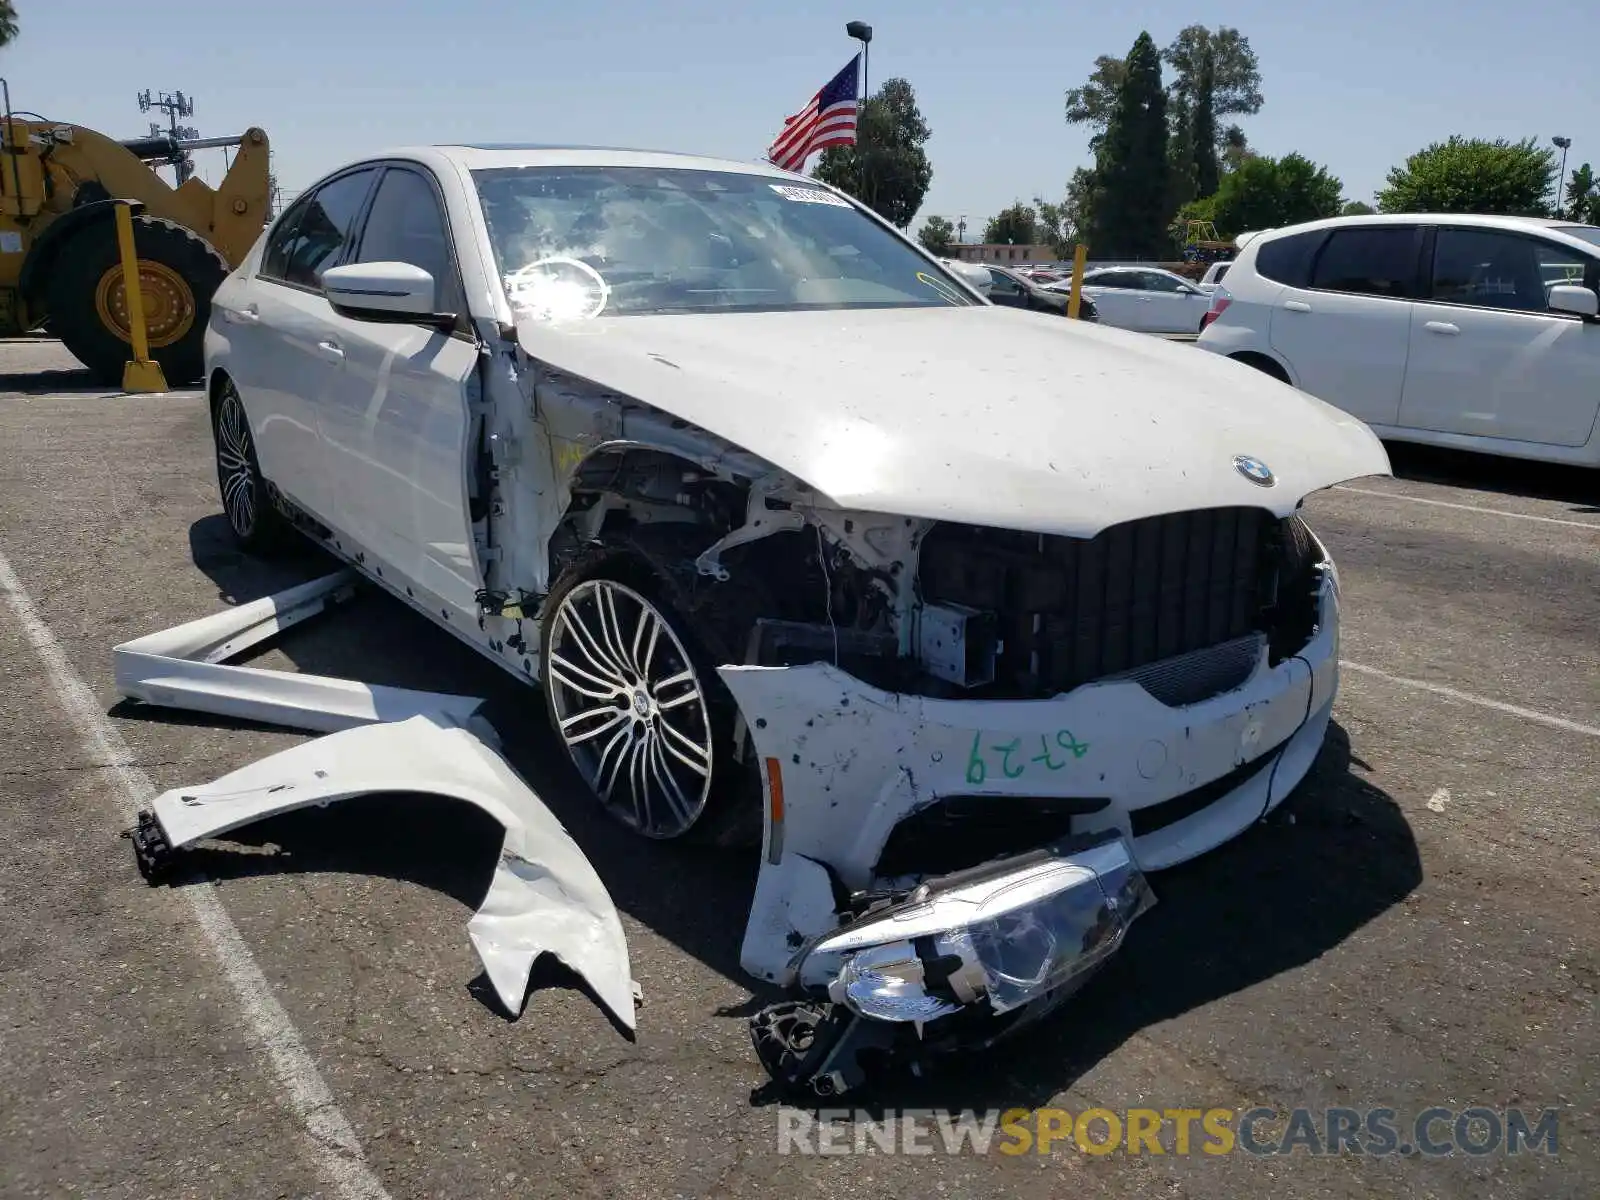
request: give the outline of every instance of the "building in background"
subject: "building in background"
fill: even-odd
[[[955,244],[950,247],[950,257],[969,262],[1012,264],[1055,261],[1057,257],[1050,246],[1041,244],[1027,245],[992,244]]]

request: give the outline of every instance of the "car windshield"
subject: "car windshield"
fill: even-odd
[[[1551,227],[1556,231],[1591,243],[1600,246],[1600,227],[1584,225],[1560,225]]]
[[[507,295],[518,313],[559,320],[639,314],[956,306],[979,303],[933,263],[832,192],[761,174],[628,166],[562,166],[482,169],[472,172]]]

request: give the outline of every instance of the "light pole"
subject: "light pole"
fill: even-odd
[[[1552,139],[1553,144],[1562,150],[1556,198],[1556,209],[1557,217],[1561,214],[1564,202],[1564,191],[1565,167],[1567,156],[1567,152],[1571,145],[1571,138],[1556,135]]]

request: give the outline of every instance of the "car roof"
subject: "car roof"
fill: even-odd
[[[1579,223],[1564,219],[1525,216],[1454,213],[1397,213],[1356,215],[1334,217],[1261,231],[1252,241],[1267,238],[1276,238],[1285,234],[1350,226],[1372,226],[1446,222],[1455,225],[1514,230],[1547,230]]]
[[[608,166],[715,171],[765,176],[817,186],[821,185],[805,176],[783,170],[766,161],[745,161],[646,149],[536,143],[450,143],[428,146],[402,146],[370,158],[410,157],[426,161],[444,159],[468,170],[503,168],[555,166]]]

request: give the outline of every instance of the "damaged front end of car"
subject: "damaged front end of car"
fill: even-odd
[[[1051,407],[1027,406],[1041,439],[990,447],[949,440],[948,384],[930,377],[925,430],[894,434],[883,413],[798,393],[776,407],[735,383],[741,351],[618,321],[569,329],[522,323],[513,370],[523,401],[494,407],[536,416],[506,440],[544,440],[558,469],[556,489],[519,491],[517,469],[499,471],[493,513],[545,510],[553,532],[523,574],[523,593],[553,592],[594,553],[638,557],[708,653],[737,719],[717,751],[743,762],[761,786],[761,865],[739,956],[744,970],[789,994],[751,1019],[751,1038],[776,1087],[822,1097],[858,1088],[881,1062],[916,1065],[944,1052],[986,1046],[1050,1011],[1100,968],[1154,898],[1144,875],[1217,847],[1271,812],[1305,776],[1322,743],[1338,685],[1338,586],[1331,559],[1298,514],[1305,495],[1348,478],[1389,470],[1380,445],[1364,429],[1329,415],[1325,454],[1280,430],[1280,477],[1250,457],[1217,453],[1238,431],[1210,428],[1189,408],[1141,398],[1163,430],[1157,449],[1122,446],[1114,423],[1068,430]],[[510,583],[524,541],[499,539],[509,549],[493,566]],[[1091,440],[1060,466],[1040,446]],[[605,698],[622,692],[592,675],[586,687]],[[1322,415],[1293,410],[1296,421],[1321,430]],[[612,630],[625,669],[627,632]]]
[[[751,1020],[751,1036],[758,1056],[779,1090],[827,1099],[856,1089],[874,1072],[898,1065],[916,1072],[930,1055],[988,1046],[1067,1000],[1120,946],[1131,925],[1155,900],[1124,839],[1109,835],[1067,841],[961,872],[925,880],[911,889],[852,896],[844,925],[802,947],[793,961],[795,977],[828,980],[825,986],[814,985],[800,998],[766,1007]]]

